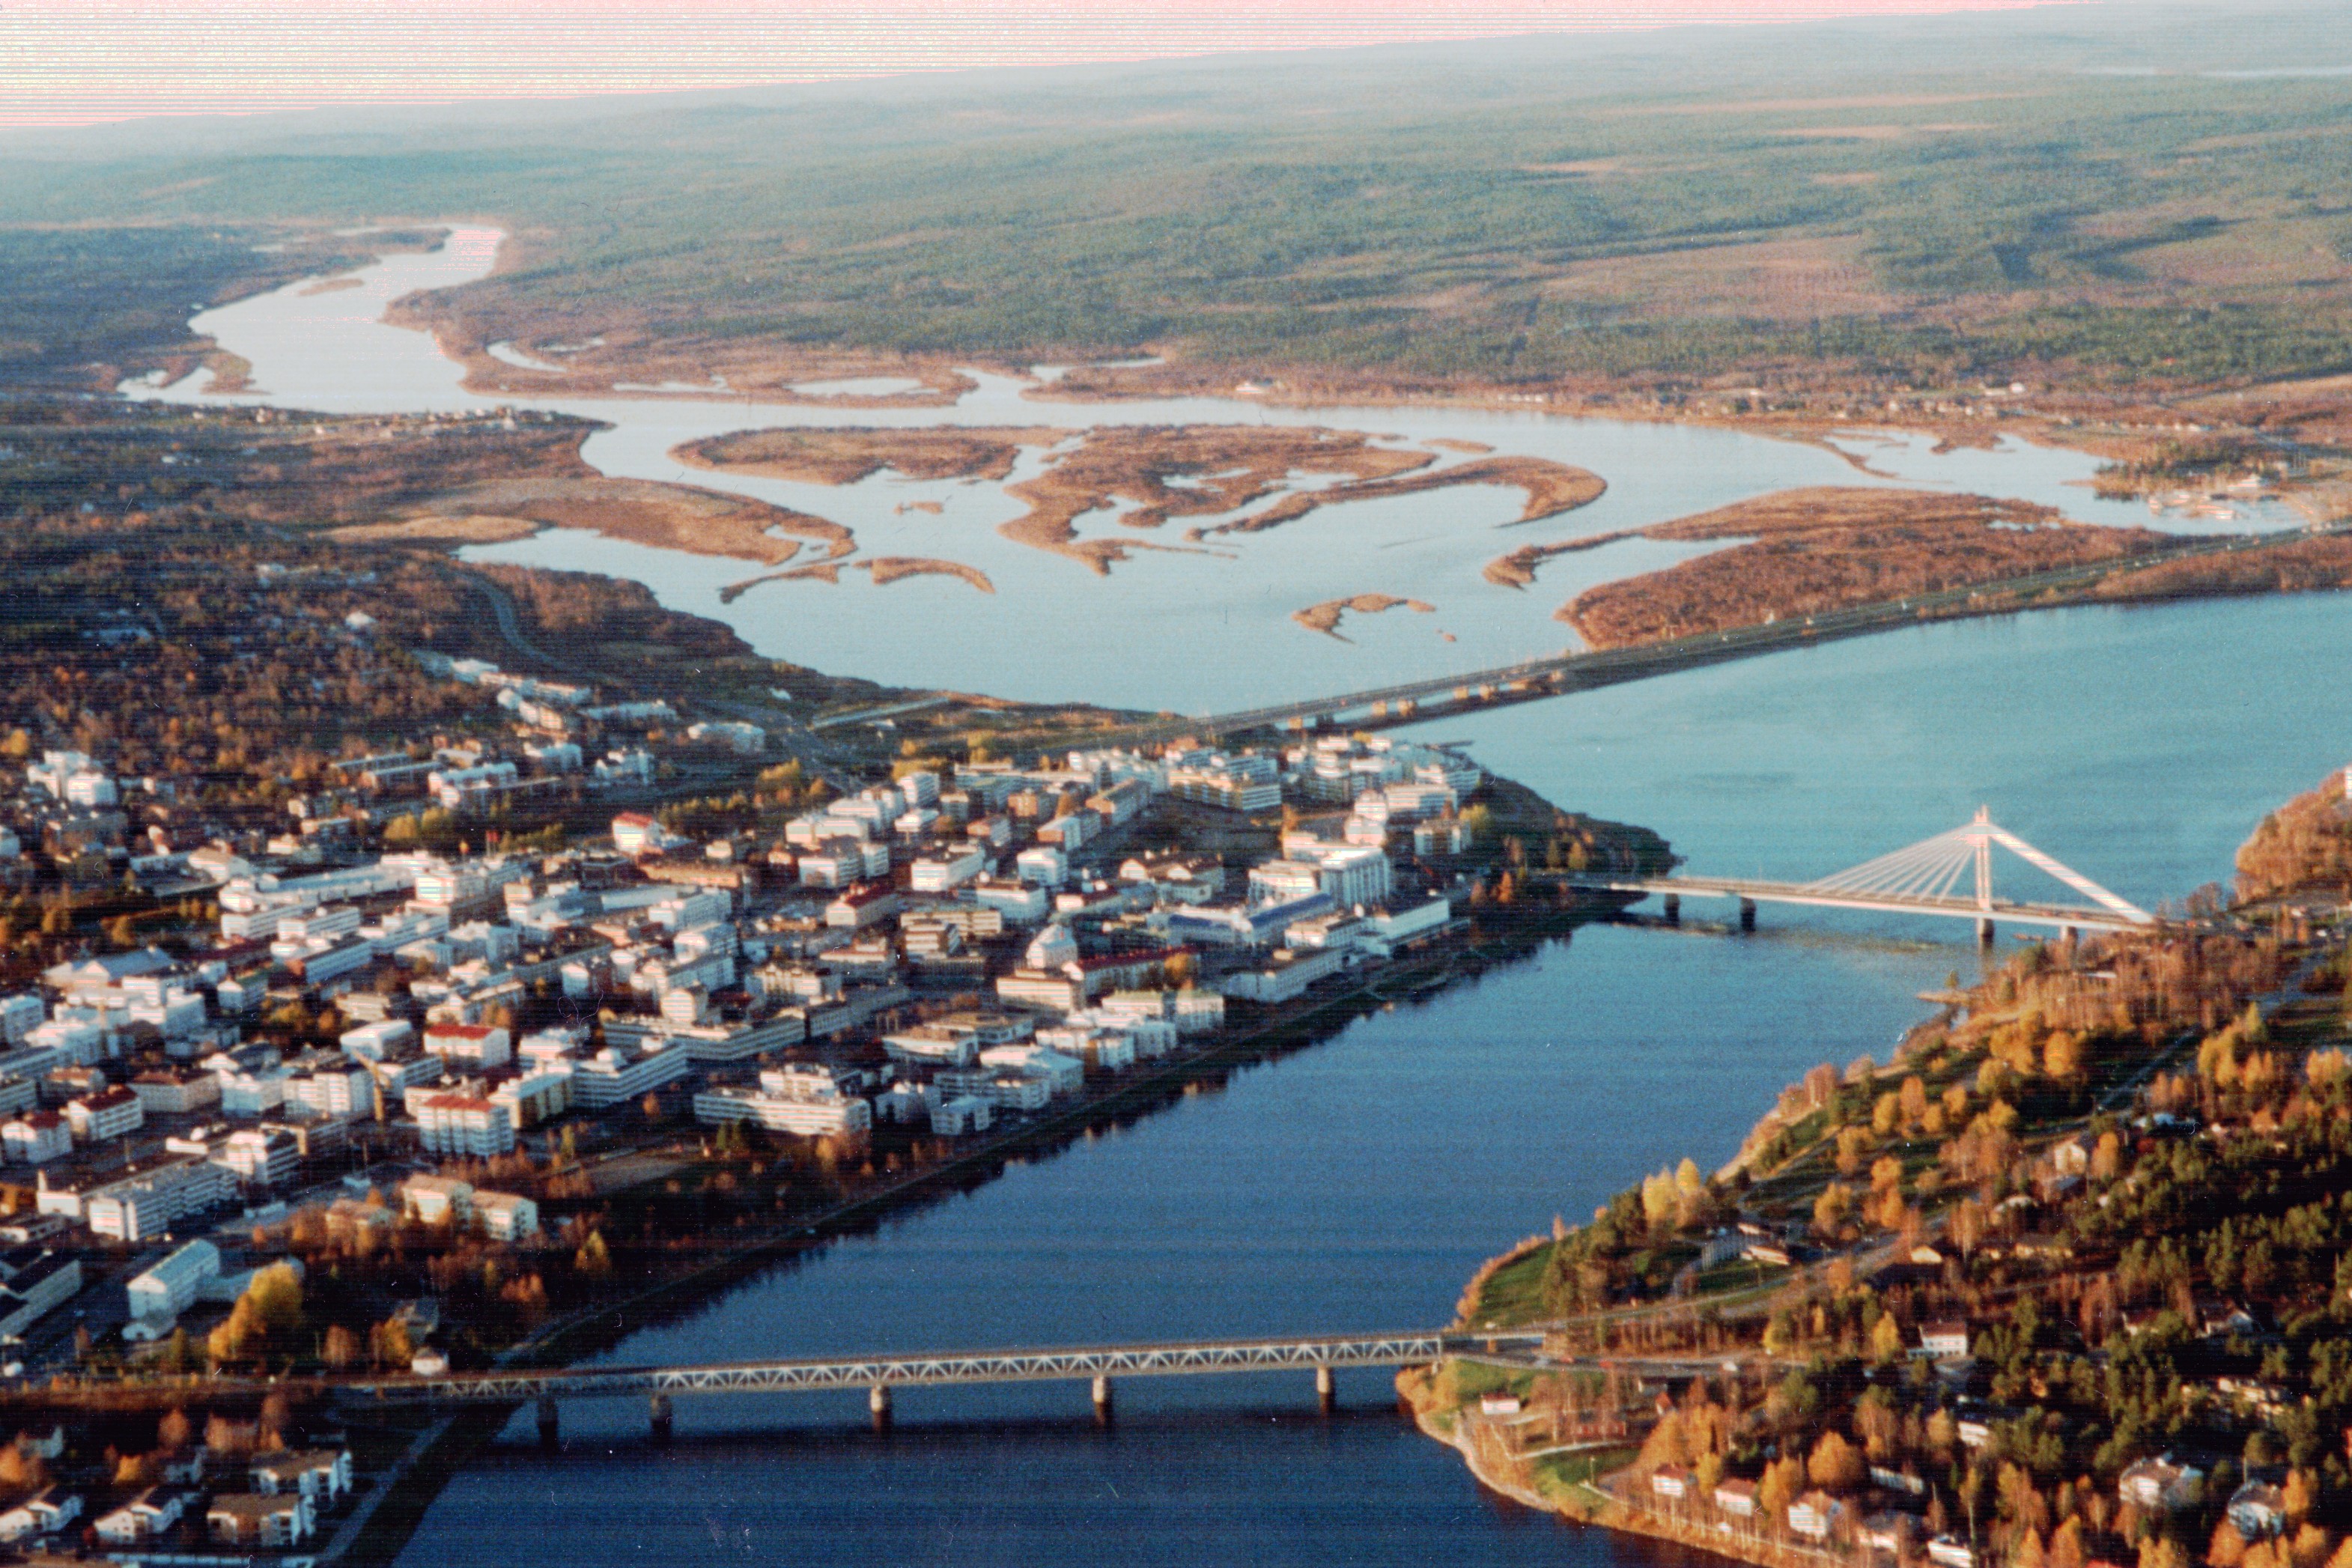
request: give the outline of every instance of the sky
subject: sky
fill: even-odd
[[[1770,24],[1846,17],[2016,9],[2063,0],[0,0],[0,126],[68,126],[144,117],[708,89],[1004,66],[1119,61],[1210,53],[1650,28],[1688,24]]]

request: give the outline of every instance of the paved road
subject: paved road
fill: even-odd
[[[845,767],[839,752],[815,736],[803,722],[782,707],[726,702],[705,699],[702,705],[728,718],[759,724],[782,743],[786,754],[801,762],[807,778],[822,779],[838,793],[852,793],[860,783]],[[501,637],[526,660],[577,678],[610,685],[625,684],[607,673],[551,654],[533,642],[523,633],[512,597],[494,583],[470,572],[454,568],[457,582],[488,604]]]

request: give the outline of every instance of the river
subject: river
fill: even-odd
[[[1422,1003],[1371,1016],[1304,1050],[764,1275],[612,1352],[625,1362],[1434,1324],[1479,1258],[1685,1153],[1719,1162],[1779,1087],[1814,1063],[1884,1054],[1923,1009],[1915,995],[1977,956],[1927,923],[1775,913],[1754,936],[1601,926]],[[2267,807],[2345,762],[2352,697],[2328,672],[2343,640],[2344,602],[2320,596],[2061,612],[1877,635],[1442,723],[1429,730],[1565,805],[1657,827],[1701,870],[1814,877],[1956,825],[1977,807],[2126,897],[2148,904],[2228,874],[2231,852]],[[635,1402],[568,1405],[564,1454],[539,1455],[525,1423],[454,1480],[425,1517],[404,1563],[497,1565],[561,1554],[585,1566],[731,1558],[800,1563],[1632,1563],[1666,1550],[1556,1523],[1481,1495],[1454,1456],[1399,1421],[1381,1374],[1342,1373],[1339,1415],[1318,1417],[1306,1377],[1121,1384],[1117,1425],[1096,1431],[1078,1386],[906,1393],[893,1435],[874,1437],[851,1395],[679,1401],[677,1445],[652,1448]],[[1092,659],[1066,677],[1093,697],[1173,679],[1157,654],[1097,636]],[[887,595],[887,632],[929,647],[929,675],[974,686],[954,644],[924,641]],[[1787,481],[1740,473],[1660,481],[1719,495]],[[1736,451],[1802,467],[1822,454],[1751,441]],[[2050,455],[1976,455],[2021,477]],[[1625,493],[1632,471],[1586,458]],[[868,675],[854,657],[812,662]]]
[[[2215,520],[2151,520],[2144,506],[2094,496],[2095,458],[2018,443],[1936,456],[1924,437],[1858,431],[1841,444],[1877,472],[1861,472],[1836,451],[1727,429],[1438,407],[1281,408],[1242,398],[1070,404],[1024,397],[1034,383],[973,370],[975,387],[950,408],[853,408],[693,397],[563,397],[558,376],[542,395],[495,399],[461,389],[459,369],[425,335],[378,320],[392,299],[484,276],[496,255],[497,230],[461,226],[439,251],[392,257],[354,275],[356,286],[320,294],[302,282],[199,315],[191,325],[251,363],[255,394],[215,399],[204,372],[167,388],[133,384],[131,395],[350,413],[463,413],[502,405],[546,409],[604,422],[582,456],[604,474],[733,490],[842,523],[856,531],[861,554],[950,558],[987,574],[993,594],[946,576],[766,583],[725,604],[720,589],[760,574],[754,563],[669,552],[572,530],[466,551],[467,558],[600,572],[646,582],[667,606],[727,621],[763,655],[922,689],[940,683],[1032,701],[1084,700],[1191,714],[1490,668],[1576,645],[1552,613],[1584,586],[1668,564],[1720,545],[1626,540],[1550,560],[1526,592],[1486,583],[1482,567],[1512,549],[1640,527],[1790,486],[1895,483],[2022,498],[2091,521],[2191,529],[2242,526]],[[1584,467],[1605,478],[1610,490],[1593,504],[1544,521],[1518,525],[1520,491],[1483,485],[1325,508],[1284,527],[1186,546],[1180,529],[1129,530],[1105,510],[1077,520],[1081,538],[1116,537],[1149,548],[1098,577],[1076,561],[1013,542],[995,531],[1026,509],[999,483],[906,480],[887,472],[841,488],[685,468],[668,455],[680,443],[745,427],[845,425],[1060,426],[1263,423],[1360,431],[1434,454],[1438,468],[1470,459],[1451,442]],[[1433,611],[1349,616],[1335,637],[1297,625],[1293,611],[1370,592],[1420,600]],[[2247,517],[2283,527],[2296,520],[2277,503],[2248,501]],[[1117,626],[1136,657],[1102,658],[1104,626]],[[1028,450],[1006,484],[1035,474],[1045,454]]]

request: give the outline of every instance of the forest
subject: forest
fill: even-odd
[[[1480,1270],[1460,1306],[1469,1325],[1549,1321],[1556,1352],[1699,1351],[1719,1368],[1605,1435],[1619,1451],[1567,1464],[1558,1436],[1593,1428],[1611,1394],[1574,1377],[1457,1366],[1406,1388],[1480,1467],[1570,1510],[1777,1563],[1811,1541],[1840,1555],[2060,1568],[2136,1562],[2143,1568],[2311,1568],[2352,1563],[2352,1475],[2343,1437],[2352,1427],[2352,1056],[2346,952],[2324,921],[2352,865],[2352,812],[2335,776],[2269,816],[2241,850],[2234,900],[2204,889],[2180,911],[2197,923],[2146,934],[2034,944],[1972,986],[1952,981],[1942,1017],[1914,1029],[1890,1063],[1822,1064],[1781,1093],[1731,1164],[1709,1176],[1687,1160],[1617,1195],[1583,1225],[1530,1238]],[[1505,1382],[1530,1408],[1492,1420],[1475,1399]]]
[[[2211,43],[2172,24],[1977,19],[1908,22],[1900,33],[1807,28],[1612,42],[1568,39],[1053,72],[581,108],[541,128],[447,115],[431,131],[320,124],[168,144],[125,132],[0,163],[0,249],[49,282],[12,292],[0,330],[19,366],[115,353],[122,335],[172,336],[128,299],[116,323],[84,319],[85,293],[64,286],[93,249],[125,246],[204,298],[253,268],[249,228],[493,214],[515,236],[500,273],[436,302],[442,327],[466,343],[607,334],[651,346],[772,344],[1009,362],[1158,350],[1200,366],[1385,378],[1398,384],[1766,376],[1815,366],[1908,384],[2039,375],[2138,385],[2200,385],[2343,369],[2352,311],[2352,220],[2339,83],[2285,71],[2205,72]],[[2247,16],[2231,38],[2238,58],[2298,65],[2345,40],[2341,13],[2301,5]]]

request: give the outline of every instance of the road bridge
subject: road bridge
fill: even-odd
[[[1114,1378],[1311,1372],[1319,1401],[1330,1406],[1336,1372],[1349,1368],[1399,1368],[1458,1358],[1513,1366],[1609,1365],[1641,1375],[1681,1377],[1715,1364],[1703,1358],[1541,1358],[1541,1331],[1471,1331],[1444,1330],[1381,1333],[1291,1336],[969,1352],[910,1352],[688,1365],[506,1370],[451,1375],[318,1380],[318,1387],[343,1397],[349,1407],[451,1407],[535,1403],[542,1438],[551,1443],[557,1436],[559,1401],[564,1398],[646,1396],[656,1435],[668,1434],[675,1395],[866,1390],[875,1423],[887,1425],[896,1389],[1057,1381],[1089,1381],[1097,1418],[1109,1419]]]
[[[2116,572],[2138,570],[2173,559],[2266,547],[2306,535],[2296,530],[2258,534],[2196,537],[2129,557],[1986,582],[1884,602],[1620,648],[1534,658],[1506,665],[1218,714],[1169,717],[1119,729],[1104,736],[1139,743],[1184,736],[1219,737],[1270,728],[1310,729],[1328,724],[1379,724],[1457,714],[1465,710],[1589,689],[1788,647],[1874,632],[1949,616],[2016,605],[2016,601],[2085,589]]]
[[[1438,1331],[1394,1333],[1318,1335],[951,1352],[910,1352],[869,1355],[825,1356],[696,1365],[572,1368],[333,1381],[326,1386],[348,1400],[371,1405],[447,1407],[536,1402],[542,1437],[553,1440],[560,1398],[648,1395],[656,1434],[667,1433],[673,1396],[865,1389],[877,1424],[887,1424],[894,1389],[1052,1381],[1090,1381],[1097,1415],[1108,1420],[1114,1377],[1233,1374],[1293,1370],[1314,1373],[1318,1394],[1328,1405],[1339,1368],[1397,1368],[1433,1363],[1452,1354],[1540,1336],[1461,1336]]]
[[[1980,942],[1990,942],[1998,921],[2056,928],[2063,931],[2144,930],[2157,925],[2157,919],[1990,821],[1988,811],[1981,808],[1970,823],[1811,883],[1686,875],[1655,877],[1570,874],[1557,878],[1559,884],[1581,890],[1660,896],[1669,921],[1678,919],[1681,898],[1702,895],[1738,900],[1742,928],[1754,929],[1756,905],[1767,902],[1974,920]],[[2085,897],[2086,904],[2021,901],[1994,896],[1991,850],[1998,846]],[[1960,891],[1963,879],[1973,879],[1971,890]]]

